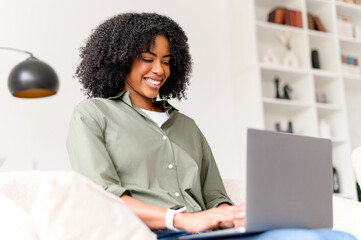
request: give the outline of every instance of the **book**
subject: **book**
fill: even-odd
[[[285,9],[285,11],[284,24],[287,25],[292,26],[291,21],[291,11],[287,9]]]
[[[271,13],[270,11],[268,18],[268,22],[277,23],[279,24],[283,24],[284,20],[284,18],[285,8],[275,8]]]
[[[296,11],[296,26],[302,28],[303,26],[302,19],[302,15],[301,11]]]
[[[312,15],[313,14],[308,13],[307,15],[308,19],[308,29],[313,30],[315,30],[315,26],[314,19]]]
[[[303,27],[302,20],[302,15],[301,11],[288,9],[286,8],[278,7],[274,9],[268,14],[268,22],[276,23],[281,24],[302,28]]]
[[[285,8],[277,8],[275,13],[275,17],[274,22],[279,24],[283,24],[284,20],[285,10]]]
[[[295,26],[296,27],[297,26],[296,17],[296,11],[294,10],[290,10],[291,20],[291,26]]]
[[[314,19],[315,26],[316,30],[326,32],[326,30],[321,21],[320,18],[315,16]]]
[[[270,12],[268,16],[268,22],[272,22],[273,23],[274,22],[275,14],[275,10],[271,12]]]

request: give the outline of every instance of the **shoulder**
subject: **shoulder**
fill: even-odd
[[[179,118],[181,120],[193,125],[196,125],[195,120],[185,114],[180,112],[177,110],[176,109],[175,113],[178,119]]]
[[[108,108],[114,103],[111,103],[115,101],[103,98],[90,98],[92,99],[87,99],[82,101],[75,106],[73,112],[74,113],[75,113],[83,115],[96,115],[101,114],[101,113],[105,111],[103,110]]]
[[[178,123],[182,124],[182,128],[185,129],[192,131],[193,133],[197,133],[201,134],[201,132],[195,120],[187,115],[183,113],[182,113],[177,110],[177,111],[174,112],[175,115]]]

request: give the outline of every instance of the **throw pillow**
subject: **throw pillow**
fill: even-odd
[[[0,224],[1,228],[0,233],[0,239],[13,240],[37,240],[38,238],[34,227],[30,218],[23,208],[14,202],[6,196],[0,191]]]
[[[86,178],[74,172],[58,172],[50,176],[46,177],[40,186],[37,198],[30,210],[30,214],[40,239],[49,240],[110,240],[118,239],[133,240],[156,239],[156,237],[140,219],[129,210],[121,199],[107,192]]]

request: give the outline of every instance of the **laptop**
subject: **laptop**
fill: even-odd
[[[253,129],[246,129],[246,136],[246,218],[244,227],[220,230],[180,237],[179,239],[208,239],[240,236],[262,232],[273,229],[286,228],[332,228],[333,224],[332,205],[333,186],[332,179],[332,142],[327,139],[303,136],[292,134]]]

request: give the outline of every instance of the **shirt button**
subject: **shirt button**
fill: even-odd
[[[174,195],[177,197],[179,197],[181,195],[177,192],[176,191]]]
[[[163,136],[162,139],[165,140],[167,139],[167,136]]]
[[[173,167],[173,164],[169,164],[168,167],[169,169],[173,169],[174,165]]]

